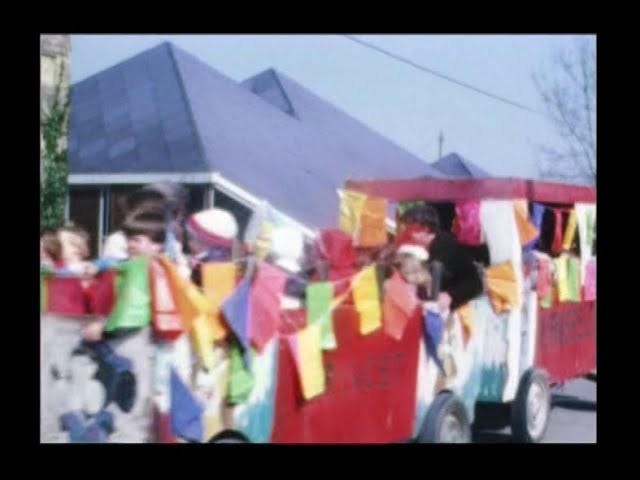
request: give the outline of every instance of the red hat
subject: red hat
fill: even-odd
[[[417,225],[409,225],[402,230],[399,234],[396,239],[396,246],[407,245],[416,245],[421,246],[426,248],[428,243],[427,239],[431,232],[427,228]]]

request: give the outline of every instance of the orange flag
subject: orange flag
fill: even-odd
[[[386,220],[387,203],[386,199],[381,198],[367,197],[361,211],[358,233],[355,244],[360,247],[372,247],[384,245],[388,239],[385,220]]]
[[[521,245],[526,245],[534,239],[538,238],[539,232],[537,228],[533,225],[529,219],[527,204],[527,200],[514,200],[514,207],[516,223],[518,230]]]
[[[211,304],[212,311],[208,319],[210,324],[213,337],[215,341],[221,340],[227,337],[229,329],[224,320],[221,311],[221,306],[223,302],[234,290],[236,283],[236,277],[237,273],[235,264],[232,262],[219,263],[213,262],[207,262],[202,265],[202,281],[204,294]]]
[[[500,313],[511,310],[519,304],[519,295],[515,272],[512,263],[509,261],[487,268],[485,272],[488,295],[495,313]]]

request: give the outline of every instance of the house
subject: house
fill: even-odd
[[[269,69],[239,83],[218,72],[200,59],[169,43],[163,43],[77,83],[72,87],[69,146],[70,176],[69,217],[90,231],[92,238],[101,239],[118,226],[122,218],[119,202],[127,192],[140,185],[161,180],[181,182],[189,186],[191,211],[215,205],[232,210],[244,230],[254,208],[265,200],[285,218],[309,235],[316,229],[337,225],[338,201],[336,191],[350,178],[411,178],[425,175],[443,177],[441,172],[324,100],[282,73]]]

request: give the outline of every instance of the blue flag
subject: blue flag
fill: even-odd
[[[194,442],[202,442],[203,436],[203,429],[202,420],[203,408],[194,397],[189,389],[182,381],[172,367],[170,379],[170,407],[171,427],[174,435],[181,438]]]
[[[537,236],[532,240],[524,247],[525,251],[531,251],[538,242],[539,240],[542,223],[542,220],[546,206],[534,202],[532,204],[533,210],[530,219],[533,224],[539,232]]]
[[[435,362],[441,371],[444,373],[444,368],[437,354],[437,348],[441,341],[444,325],[444,321],[441,315],[437,312],[428,309],[424,314],[423,318],[425,339],[427,348],[427,353]]]
[[[248,278],[244,278],[237,286],[233,292],[222,304],[222,310],[229,326],[237,338],[244,351],[247,351],[249,347],[249,338],[248,331],[250,311],[250,282]]]

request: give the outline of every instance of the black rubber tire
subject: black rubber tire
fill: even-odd
[[[231,430],[227,430],[220,433],[210,439],[207,443],[249,443],[247,439],[243,437],[243,435],[237,432]]]
[[[515,441],[521,443],[539,443],[544,437],[548,427],[551,409],[551,399],[549,383],[547,374],[543,371],[536,369],[530,369],[524,373],[520,381],[516,397],[513,402],[511,408],[511,425],[512,435]],[[534,383],[539,383],[542,387],[546,389],[546,417],[544,427],[537,436],[532,436],[527,425],[527,399],[530,388]]]
[[[471,443],[471,428],[467,413],[465,408],[461,401],[452,393],[448,392],[439,393],[429,408],[428,412],[417,439],[418,443],[444,443],[443,436],[444,420],[449,415],[453,415],[460,424],[462,441],[458,443]]]

